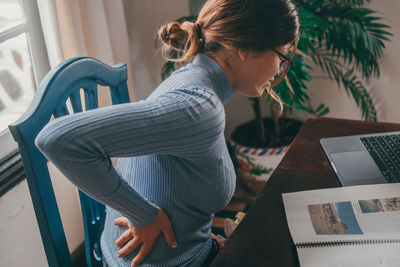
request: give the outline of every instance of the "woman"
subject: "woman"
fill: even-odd
[[[226,147],[223,133],[225,125],[224,104],[231,98],[235,90],[246,96],[255,97],[262,95],[265,89],[274,97],[272,87],[283,77],[291,59],[288,53],[294,49],[299,32],[298,16],[295,6],[288,0],[208,0],[202,9],[196,23],[185,22],[181,25],[175,22],[169,23],[160,29],[159,36],[166,46],[172,49],[183,51],[182,60],[194,60],[189,64],[177,70],[166,80],[144,101],[102,108],[59,118],[48,124],[37,137],[36,144],[45,155],[75,184],[83,191],[108,206],[106,221],[101,240],[101,246],[106,265],[115,266],[206,266],[216,253],[211,236],[211,221],[214,213],[223,208],[229,201],[235,188],[235,172]],[[111,164],[110,157],[119,157],[116,168]]]

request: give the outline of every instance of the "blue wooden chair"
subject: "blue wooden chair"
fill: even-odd
[[[130,101],[126,83],[127,79],[126,64],[119,64],[113,67],[108,66],[97,60],[86,57],[80,57],[67,60],[48,73],[42,81],[32,102],[25,114],[17,121],[9,126],[11,133],[18,144],[24,167],[28,184],[34,207],[45,251],[49,266],[72,266],[71,259],[51,182],[46,159],[34,145],[34,139],[40,131],[49,121],[53,114],[55,118],[69,114],[67,99],[69,99],[74,113],[83,112],[83,103],[86,110],[98,108],[97,91],[98,85],[109,86],[113,104],[126,103]],[[79,191],[84,226],[86,258],[89,266],[102,266],[101,258],[100,237],[104,225],[105,211],[105,206]],[[84,101],[81,100],[81,88],[84,92]]]

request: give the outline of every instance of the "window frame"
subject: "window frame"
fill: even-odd
[[[25,21],[23,23],[6,30],[0,33],[0,43],[17,36],[22,33],[26,33],[28,42],[28,47],[32,65],[36,89],[38,87],[41,81],[50,69],[50,66],[43,32],[37,3],[37,0],[19,0]],[[14,172],[8,175],[8,168],[3,168],[3,166],[14,166],[18,163],[19,169],[23,168],[21,163],[19,165],[20,157],[14,155],[18,154],[18,145],[14,140],[8,128],[0,132],[0,158],[0,196],[17,184],[22,179],[20,169],[17,176]]]

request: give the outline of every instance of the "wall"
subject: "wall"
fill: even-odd
[[[36,222],[32,204],[26,180],[24,180],[0,198],[0,238],[1,242],[0,257],[0,267],[13,266],[24,266],[24,265],[29,257],[29,264],[32,263],[32,266],[46,266],[47,264],[39,232],[38,226]]]
[[[12,267],[33,266],[38,267],[47,265],[45,254],[28,187],[26,179],[17,185],[0,198],[0,238],[1,242],[0,255],[0,267]],[[49,164],[49,171],[52,178],[52,182],[60,212],[70,252],[74,251],[84,240],[82,217],[75,187],[51,164]]]
[[[125,0],[124,3],[131,51],[131,60],[134,70],[134,79],[136,96],[134,97],[138,100],[145,98],[154,90],[161,81],[160,71],[164,62],[160,50],[156,48],[156,44],[157,34],[159,27],[170,21],[182,16],[189,14],[189,6],[188,1],[176,0],[170,0],[166,1],[158,0]]]

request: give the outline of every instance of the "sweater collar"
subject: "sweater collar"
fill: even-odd
[[[233,89],[228,78],[222,68],[213,59],[202,53],[198,53],[195,57],[192,63],[200,66],[204,67],[209,74],[210,74],[213,85],[213,89],[216,93],[224,105],[227,102],[233,97],[234,93]]]

